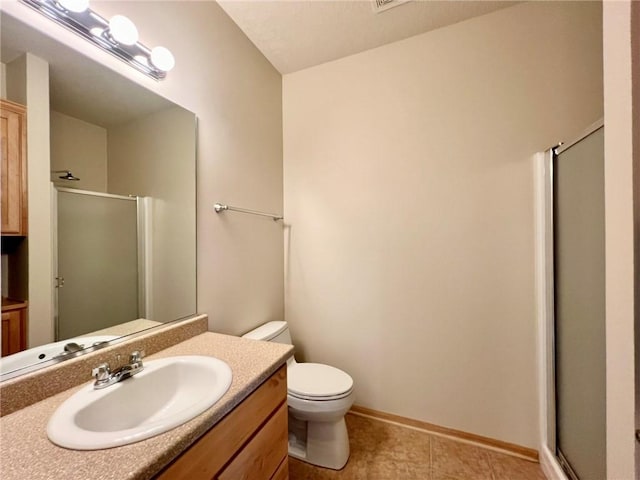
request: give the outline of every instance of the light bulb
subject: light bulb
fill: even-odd
[[[128,18],[122,15],[114,15],[109,22],[109,31],[112,37],[119,43],[126,45],[134,45],[138,40],[138,32],[134,23]]]
[[[161,46],[157,46],[152,49],[150,58],[153,65],[158,69],[167,72],[171,70],[175,65],[175,61],[174,57],[170,51],[166,48]]]
[[[89,0],[58,0],[58,2],[64,9],[72,12],[79,13],[84,12],[89,6]]]

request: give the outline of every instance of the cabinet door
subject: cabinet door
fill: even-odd
[[[25,116],[23,107],[3,100],[0,104],[0,128],[1,178],[1,229],[3,235],[26,235],[26,177]]]
[[[288,463],[288,454],[282,461],[280,465],[274,474],[271,478],[271,480],[288,480],[289,478]]]
[[[155,477],[156,480],[200,480],[216,478],[239,480],[243,479],[260,480],[273,478],[273,474],[286,457],[288,445],[287,430],[287,399],[286,365],[284,365],[197,441],[162,472]]]
[[[288,417],[287,404],[283,403],[278,410],[258,432],[250,442],[244,447],[224,470],[216,477],[220,480],[268,480],[273,477],[288,454]]]
[[[25,323],[25,309],[2,312],[2,323],[1,327],[2,333],[2,346],[1,355],[4,356],[12,354],[24,350],[26,346]]]

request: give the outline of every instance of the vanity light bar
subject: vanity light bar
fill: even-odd
[[[123,15],[116,15],[108,20],[96,13],[88,7],[88,0],[19,0],[59,24],[71,30],[105,51],[115,56],[139,71],[156,80],[160,80],[166,77],[166,72],[172,69],[174,65],[174,58],[170,51],[164,47],[156,47],[152,50],[138,41],[138,32],[133,22]]]

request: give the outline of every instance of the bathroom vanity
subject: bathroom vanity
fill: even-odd
[[[219,358],[231,367],[233,378],[228,391],[220,400],[202,414],[167,432],[140,442],[104,450],[80,451],[58,447],[48,439],[46,429],[50,417],[63,402],[84,386],[78,385],[16,410],[4,398],[5,411],[15,410],[0,419],[0,478],[7,480],[28,478],[32,480],[66,478],[120,479],[212,479],[288,479],[287,448],[286,359],[294,352],[292,346],[249,340],[205,331],[146,357],[150,360],[182,355],[204,355]],[[132,349],[147,349],[153,353],[153,339],[136,339],[91,354],[64,363],[65,374],[74,372],[86,376],[81,380],[85,386],[90,372],[85,367]],[[53,388],[31,378],[21,378],[18,382],[25,382],[23,397]],[[2,394],[16,395],[16,384],[9,390],[4,382],[0,387]],[[48,377],[41,372],[54,371],[55,366],[39,372],[41,382]],[[55,373],[50,373],[51,384],[58,380]],[[202,329],[206,331],[206,317],[202,316]]]
[[[286,366],[283,366],[246,399],[165,469],[157,478],[164,480],[171,480],[203,478],[218,478],[222,480],[257,479],[288,479],[287,448],[287,407]]]

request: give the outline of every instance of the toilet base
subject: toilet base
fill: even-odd
[[[348,434],[344,417],[337,420],[324,422],[298,420],[290,414],[289,419],[289,455],[294,458],[321,467],[337,470],[343,469],[348,460],[350,453]]]

